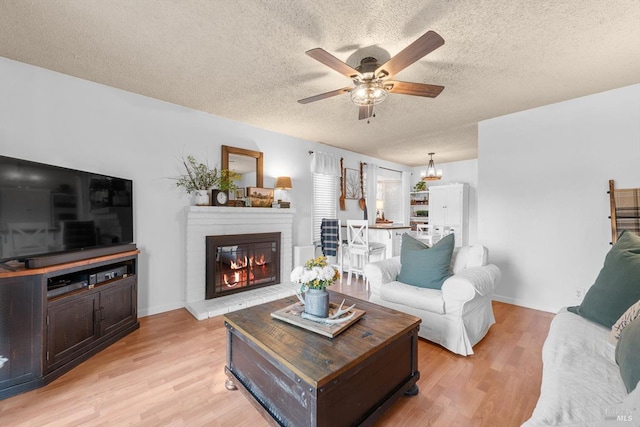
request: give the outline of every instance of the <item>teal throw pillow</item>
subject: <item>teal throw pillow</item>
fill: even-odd
[[[623,329],[616,347],[615,355],[616,363],[619,365],[620,373],[628,393],[631,393],[636,387],[640,379],[640,363],[638,363],[638,358],[640,354],[640,318],[637,318]]]
[[[624,231],[605,257],[604,265],[594,283],[586,294],[580,306],[569,307],[568,310],[606,327],[610,328],[630,306],[640,299],[640,236],[628,231]]]
[[[397,278],[397,281],[407,284],[425,288],[437,289],[441,289],[443,283],[450,275],[450,269],[451,259],[455,243],[455,238],[453,234],[447,235],[431,247],[416,239],[407,234],[403,234],[400,257],[401,261],[401,271]]]

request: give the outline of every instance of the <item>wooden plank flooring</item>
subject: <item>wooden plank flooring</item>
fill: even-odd
[[[131,425],[154,426],[264,426],[269,425],[240,392],[224,389],[225,331],[221,316],[198,322],[184,308],[141,319],[140,329],[91,358],[45,387],[0,401],[0,426],[114,426]],[[469,357],[458,356],[424,340],[419,341],[420,394],[413,397],[403,397],[377,422],[375,426],[518,426],[530,416],[538,397],[541,378],[541,349],[553,314],[495,302],[494,309],[497,322],[482,341],[474,348],[475,354]],[[355,281],[348,287],[345,282],[334,285],[333,289],[361,298],[366,297],[367,291],[361,281]]]

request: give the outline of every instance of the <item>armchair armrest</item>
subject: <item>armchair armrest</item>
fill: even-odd
[[[501,273],[498,267],[492,264],[482,266],[474,267],[463,270],[445,280],[442,287],[442,294],[446,311],[449,312],[455,310],[476,297],[476,295],[482,296],[490,294],[494,291],[495,285],[500,279]]]
[[[400,256],[391,258],[367,264],[364,268],[364,277],[369,281],[372,293],[379,294],[379,289],[383,284],[395,281],[401,269]]]

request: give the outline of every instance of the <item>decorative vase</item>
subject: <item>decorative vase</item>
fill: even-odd
[[[209,191],[207,190],[195,190],[194,193],[193,201],[196,206],[210,206],[210,200]]]
[[[308,314],[318,317],[323,318],[327,318],[329,314],[329,293],[324,289],[320,290],[316,289],[307,289],[304,298],[305,302],[305,306],[304,311]]]

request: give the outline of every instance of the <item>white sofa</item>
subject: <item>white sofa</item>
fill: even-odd
[[[554,317],[542,351],[543,368],[541,394],[530,419],[524,423],[522,427],[547,426],[607,426],[640,425],[640,386],[628,395],[620,374],[620,370],[615,361],[615,345],[608,342],[609,329],[563,309]]]
[[[441,345],[454,353],[466,356],[473,354],[472,347],[484,337],[495,320],[491,304],[494,288],[501,275],[497,266],[488,263],[488,251],[483,245],[461,247],[453,252],[451,264],[452,276],[445,280],[441,290],[422,288],[395,281],[401,269],[400,256],[368,264],[364,269],[364,274],[370,285],[371,293],[368,301],[375,303],[420,317],[422,321],[418,336]]]

